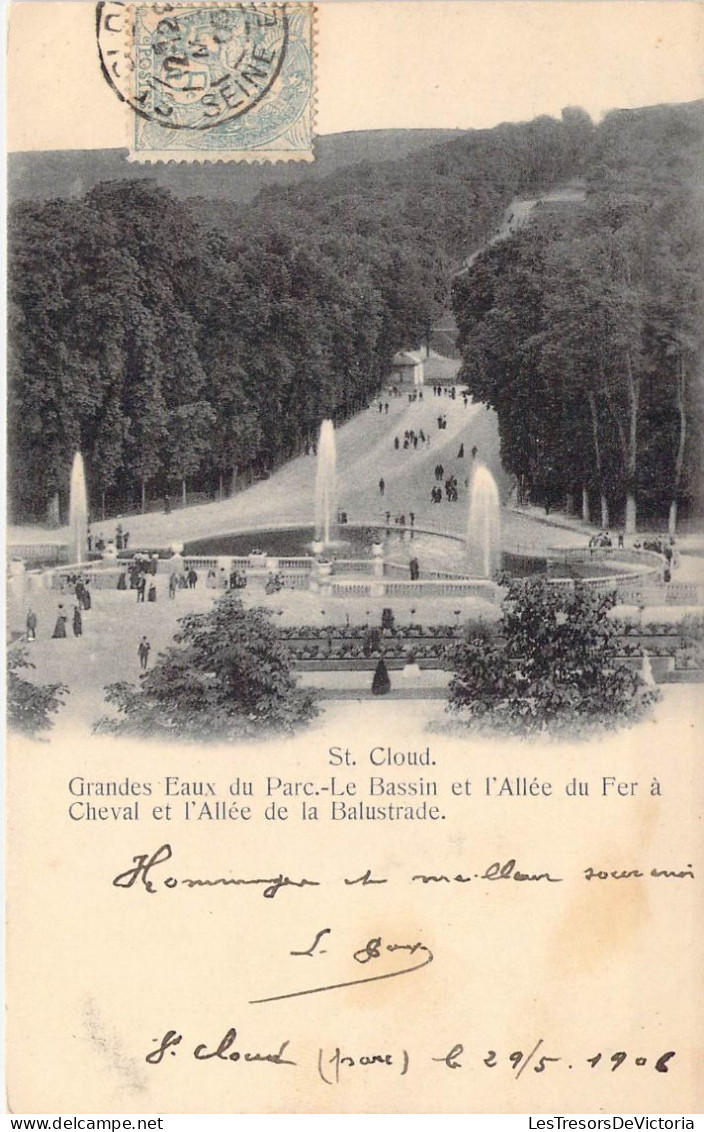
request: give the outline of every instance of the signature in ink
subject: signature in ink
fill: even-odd
[[[317,933],[313,942],[308,949],[299,951],[292,950],[289,954],[292,956],[306,956],[313,957],[322,938],[326,935],[331,934],[331,928],[324,928]],[[326,954],[326,949],[320,948],[317,954]]]
[[[404,953],[407,957],[420,956],[420,960],[402,968],[377,974],[311,987],[304,989],[250,1000],[250,1004],[260,1004],[315,994],[395,978],[418,971],[432,963],[434,959],[433,952],[424,943],[385,943],[379,935],[368,940],[366,944],[353,952],[352,959],[360,965],[374,964],[383,957],[399,952]],[[313,956],[322,936],[330,933],[330,929],[325,929],[317,934],[311,947],[304,951],[291,951],[290,955],[303,956]],[[326,953],[323,948],[318,954]]]

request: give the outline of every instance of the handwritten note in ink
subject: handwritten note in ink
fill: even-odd
[[[685,1129],[701,1105],[701,759],[704,581],[700,494],[701,214],[701,5],[486,4],[461,3],[182,4],[15,4],[9,36],[8,475],[8,1106],[13,1113],[627,1113],[677,1115]]]

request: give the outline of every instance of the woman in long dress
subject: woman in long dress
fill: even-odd
[[[79,604],[74,607],[73,616],[73,629],[74,637],[82,636],[82,619],[81,608]]]
[[[59,605],[57,618],[52,636],[53,639],[66,638],[66,628],[67,616],[63,610],[63,605]]]

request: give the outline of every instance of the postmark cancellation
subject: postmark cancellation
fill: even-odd
[[[99,57],[104,79],[125,105],[128,125],[130,158],[137,161],[246,161],[313,160],[314,102],[314,6],[308,3],[249,3],[161,4],[123,3],[107,0],[97,5],[96,22]]]

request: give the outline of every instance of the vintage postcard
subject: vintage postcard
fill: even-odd
[[[18,2],[8,9],[7,741],[7,1107],[13,1114],[582,1114],[639,1116],[639,1127],[689,1129],[702,1106],[704,598],[704,74],[704,8],[700,3],[560,2],[94,3]]]

